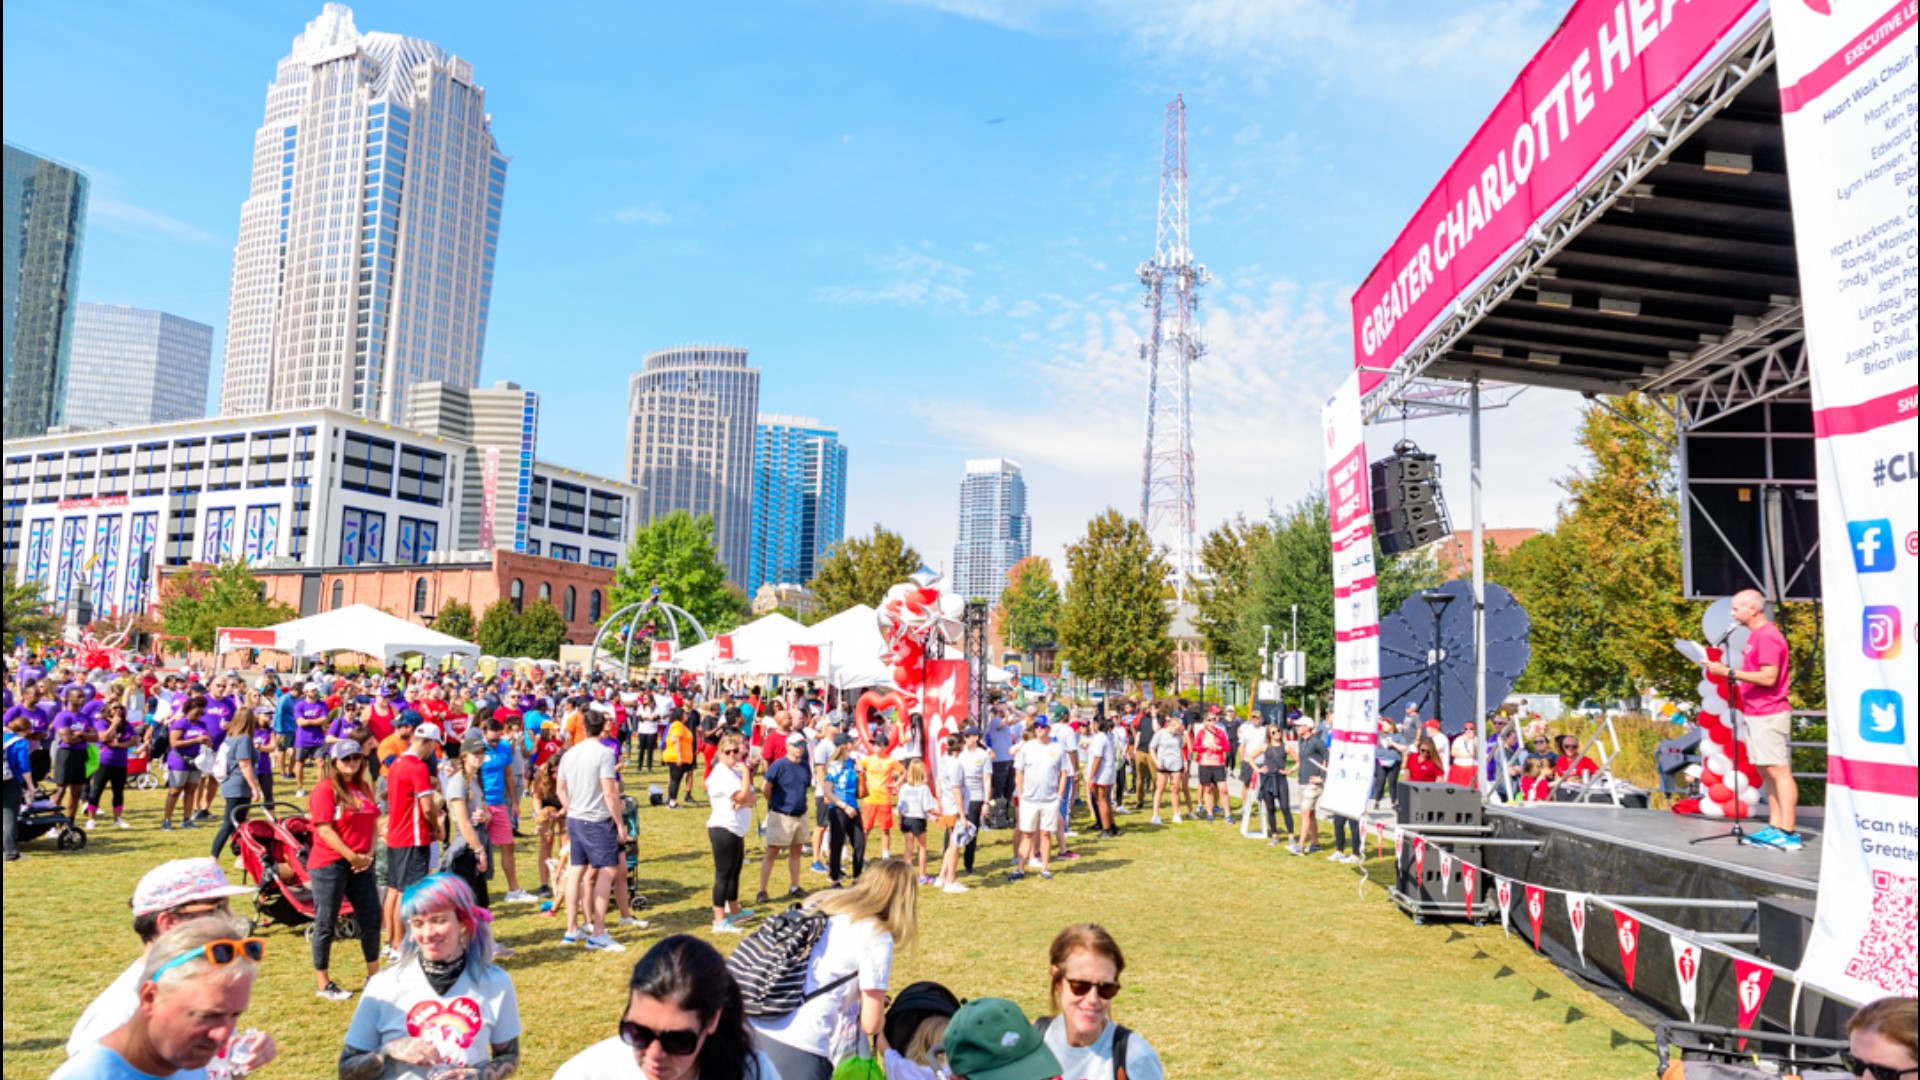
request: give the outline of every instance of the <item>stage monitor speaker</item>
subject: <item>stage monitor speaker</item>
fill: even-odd
[[[1418,883],[1414,880],[1415,854],[1410,844],[1402,846],[1396,873],[1396,884],[1400,894],[1423,905],[1464,904],[1466,897],[1464,880],[1462,876],[1462,861],[1482,867],[1486,865],[1482,845],[1468,843],[1448,843],[1444,845],[1456,859],[1443,879],[1441,863],[1435,841],[1430,840]],[[1485,912],[1497,917],[1497,911],[1485,906],[1484,899],[1491,885],[1490,874],[1482,873],[1478,879],[1474,905],[1475,913]]]
[[[1483,806],[1478,792],[1471,788],[1442,782],[1422,783],[1402,782],[1396,790],[1397,823],[1417,829],[1422,826],[1477,827],[1483,824]]]
[[[1681,433],[1682,538],[1684,587],[1688,599],[1718,599],[1752,587],[1790,601],[1820,599],[1819,518],[1811,406],[1807,401],[1777,399],[1711,417]]]
[[[1799,968],[1812,932],[1815,909],[1815,900],[1784,896],[1762,896],[1757,899],[1758,954],[1788,969]]]

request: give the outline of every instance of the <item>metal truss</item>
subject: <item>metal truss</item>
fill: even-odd
[[[1399,395],[1384,404],[1374,422],[1409,421],[1471,413],[1474,385],[1448,381],[1419,379],[1411,381]],[[1481,410],[1504,408],[1528,388],[1518,384],[1487,381],[1478,383]]]
[[[1576,236],[1621,200],[1634,197],[1633,192],[1645,177],[1775,62],[1775,44],[1771,18],[1758,25],[1712,72],[1650,125],[1648,132],[1551,222],[1533,226],[1531,240],[1475,292],[1456,303],[1455,310],[1363,398],[1363,415],[1371,418],[1386,408],[1432,365],[1446,357],[1473,327],[1521,288]]]
[[[1805,391],[1810,387],[1809,356],[1804,328],[1798,327],[1799,306],[1793,307],[1794,325],[1783,336],[1766,341],[1735,358],[1723,353],[1705,376],[1687,385],[1673,387],[1670,411],[1679,431],[1689,431],[1762,402]]]

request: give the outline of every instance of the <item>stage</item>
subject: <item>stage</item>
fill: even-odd
[[[1669,895],[1674,882],[1685,881],[1692,887],[1676,894],[1696,898],[1752,899],[1760,895],[1779,894],[1812,899],[1817,889],[1824,825],[1824,808],[1801,808],[1797,815],[1804,846],[1798,853],[1739,843],[1730,838],[1692,842],[1707,837],[1726,837],[1732,822],[1657,810],[1620,809],[1606,804],[1544,803],[1516,807],[1488,806],[1487,817],[1497,837],[1536,838],[1545,841],[1538,849],[1504,848],[1489,857],[1499,873],[1549,887],[1628,895]],[[1749,821],[1743,827],[1752,832],[1766,823]]]

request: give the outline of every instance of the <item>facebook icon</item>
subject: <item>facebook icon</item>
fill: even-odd
[[[1887,572],[1894,570],[1895,556],[1892,527],[1888,519],[1853,520],[1848,523],[1849,537],[1857,572],[1861,574]]]

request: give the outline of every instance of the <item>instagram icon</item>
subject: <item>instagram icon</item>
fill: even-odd
[[[1868,658],[1882,661],[1895,659],[1900,655],[1902,647],[1902,621],[1899,609],[1893,606],[1867,606],[1863,613],[1863,651]]]

